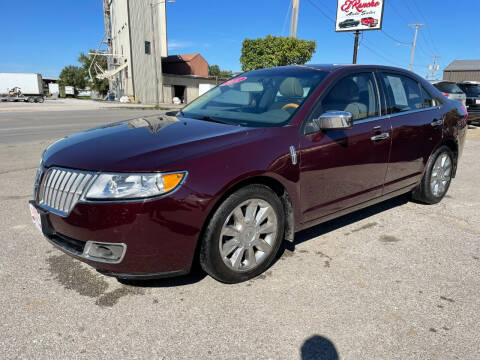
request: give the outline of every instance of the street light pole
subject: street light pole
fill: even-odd
[[[415,33],[413,42],[412,47],[411,58],[409,68],[410,71],[412,71],[415,52],[417,39],[418,35],[418,29],[423,26],[425,26],[425,24],[410,24],[407,26],[414,27],[415,27]]]

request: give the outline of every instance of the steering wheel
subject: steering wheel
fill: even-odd
[[[295,103],[289,103],[285,105],[280,109],[285,110],[288,108],[293,108],[295,109],[299,107],[299,105]]]

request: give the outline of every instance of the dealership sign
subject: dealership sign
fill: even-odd
[[[385,0],[338,0],[337,8],[336,27],[336,32],[349,31],[378,30],[382,28],[383,12]]]

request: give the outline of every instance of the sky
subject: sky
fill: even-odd
[[[0,22],[3,28],[0,43],[0,72],[36,72],[46,76],[58,76],[63,67],[70,64],[77,65],[78,54],[98,47],[104,32],[102,0],[34,0],[14,1],[0,0]],[[414,31],[407,25],[413,23],[425,23],[426,27],[420,28],[413,70],[424,77],[433,55],[440,56],[439,63],[442,69],[455,59],[480,59],[480,20],[480,0],[386,0],[383,24],[383,31],[367,31],[363,33],[358,54],[358,64],[383,64],[408,68]],[[167,4],[169,54],[201,53],[210,64],[218,64],[224,70],[241,71],[240,59],[242,42],[246,38],[256,38],[268,35],[288,36],[290,0],[178,0]],[[351,33],[334,33],[334,23],[337,0],[301,0],[297,36],[302,39],[316,40],[317,48],[310,63],[350,63],[352,59],[353,37]]]

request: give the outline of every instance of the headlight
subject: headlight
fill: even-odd
[[[165,194],[172,191],[179,186],[186,176],[186,172],[164,174],[160,173],[146,174],[100,174],[96,179],[89,189],[86,195],[87,199],[95,200],[118,199],[129,199],[146,198]]]

